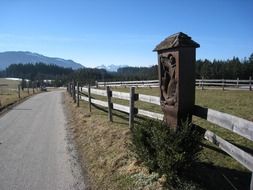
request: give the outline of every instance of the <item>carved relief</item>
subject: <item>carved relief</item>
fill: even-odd
[[[183,121],[191,122],[193,107],[194,109],[195,95],[195,71],[194,67],[195,61],[195,49],[199,47],[199,44],[193,41],[190,37],[185,34],[180,32],[181,33],[174,34],[168,37],[164,40],[158,44],[154,50],[158,53],[159,71],[160,97],[161,108],[164,114],[164,122],[168,127],[172,128],[176,128],[180,126]]]
[[[176,78],[176,60],[171,53],[167,57],[163,56],[160,57],[161,71],[161,103],[162,107],[168,106],[172,106],[174,107],[177,103],[177,97],[178,91],[177,84],[178,82]]]
[[[160,55],[160,78],[161,102],[161,106],[164,113],[164,122],[169,126],[173,128],[177,126],[177,122],[178,98],[178,81],[176,71],[177,67],[176,58],[172,55],[174,54],[170,54],[166,55]]]

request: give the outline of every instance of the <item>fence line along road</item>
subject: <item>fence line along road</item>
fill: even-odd
[[[239,78],[235,79],[237,80],[227,79],[196,79],[196,84],[195,82],[196,87],[198,87],[202,89],[207,88],[213,87],[225,89],[225,88],[230,89],[250,90],[251,92],[252,88],[252,77],[249,77],[249,80],[239,80]],[[96,82],[96,86],[99,87],[103,87],[105,88],[106,86],[113,87],[128,87],[132,86],[139,87],[159,87],[159,80],[144,80],[142,81],[124,81],[104,82]]]
[[[110,121],[113,121],[112,116],[112,112],[110,109],[121,111],[129,114],[129,128],[134,124],[134,115],[140,115],[159,120],[163,120],[163,114],[153,112],[146,110],[140,109],[135,107],[135,101],[141,101],[151,103],[151,104],[160,105],[160,98],[155,96],[151,96],[142,94],[138,94],[134,93],[134,87],[131,87],[130,93],[112,91],[109,87],[105,90],[91,88],[90,86],[86,87],[82,87],[82,91],[78,88],[73,85],[69,84],[68,87],[68,91],[70,95],[77,94],[73,97],[78,103],[80,98],[89,103],[89,107],[91,112],[91,105],[93,104],[108,108],[108,117]],[[253,141],[253,122],[225,113],[195,105],[193,109],[193,115],[206,120],[210,122],[228,130],[252,141]],[[253,173],[253,156],[218,136],[214,133],[206,129],[205,136],[204,134],[205,139],[216,145],[240,163],[249,170]],[[129,106],[127,106],[113,103],[111,97],[130,101]],[[91,97],[92,94],[107,97],[107,101],[98,100]],[[251,190],[253,189],[253,175],[252,173],[251,186]]]

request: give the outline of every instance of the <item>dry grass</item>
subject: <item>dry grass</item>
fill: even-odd
[[[114,111],[113,123],[108,122],[107,113],[92,107],[92,114],[88,114],[88,103],[81,102],[81,107],[77,109],[72,104],[72,100],[68,99],[68,104],[72,112],[79,115],[78,127],[74,128],[78,144],[84,159],[87,157],[88,164],[88,169],[95,185],[95,189],[132,189],[143,188],[156,189],[162,185],[156,181],[163,181],[154,174],[149,174],[146,169],[140,167],[131,154],[128,145],[130,136],[128,126],[127,115]],[[250,172],[239,163],[215,146],[205,140],[203,146],[204,148],[200,155],[200,162],[193,174],[193,179],[198,181],[205,189],[233,189],[233,186],[238,189],[248,189],[250,182]],[[248,91],[196,90],[196,104],[235,115],[252,121],[253,105],[253,93]],[[253,142],[231,132],[209,123],[201,119],[194,117],[193,121],[201,126],[210,130],[216,133],[223,138],[253,154]],[[145,103],[137,102],[137,107],[156,112],[161,112],[160,106]],[[156,88],[137,88],[135,92],[145,94],[159,96],[159,90]],[[128,105],[128,101],[113,99],[113,102]],[[129,92],[129,88],[118,88],[113,90],[118,91]],[[106,100],[106,97],[94,96],[101,100]],[[72,124],[76,124],[73,120]]]
[[[19,100],[18,93],[17,91],[11,91],[8,93],[0,94],[0,109],[1,109],[16,102],[21,100],[29,96],[33,95],[32,90],[33,89],[29,89],[30,91],[29,95],[27,92],[28,91],[21,91],[20,95],[20,99]]]
[[[20,94],[20,98],[19,100],[18,93],[18,84],[20,84],[20,82],[19,81],[3,79],[4,78],[0,78],[0,106],[0,110],[1,110],[6,107],[33,94],[33,90],[31,89],[29,89],[29,95],[27,89],[24,89],[24,91],[21,90]],[[2,84],[6,85],[8,86],[1,86]]]
[[[70,124],[74,137],[83,167],[87,170],[91,183],[92,189],[110,189],[114,190],[123,189],[162,189],[161,187],[162,179],[158,179],[157,174],[149,174],[146,168],[139,166],[129,149],[130,135],[127,121],[121,119],[116,117],[113,123],[109,122],[107,118],[107,113],[106,113],[93,107],[91,115],[88,110],[88,104],[82,101],[78,109],[73,103],[73,101],[67,94],[65,97],[65,102],[71,115]]]

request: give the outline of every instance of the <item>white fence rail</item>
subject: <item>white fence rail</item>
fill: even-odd
[[[252,79],[253,78],[249,77],[249,80],[239,80],[239,78],[235,80],[227,79],[196,79],[196,83],[195,84],[196,86],[201,88],[202,89],[212,87],[216,87],[221,88],[224,90],[225,88],[229,89],[231,88],[235,88],[243,90],[252,90]],[[108,86],[113,87],[128,87],[132,86],[139,87],[159,87],[159,80],[144,80],[142,81],[125,81],[105,82],[97,82],[97,87],[104,87]]]

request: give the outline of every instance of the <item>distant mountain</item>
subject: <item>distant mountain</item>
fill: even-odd
[[[4,52],[0,53],[0,70],[3,70],[9,66],[9,65],[13,64],[24,63],[22,64],[30,63],[34,63],[41,62],[47,64],[54,64],[63,67],[67,68],[71,68],[76,69],[83,68],[84,66],[71,60],[67,60],[59,58],[55,58],[43,56],[43,55],[26,51],[7,51],[9,52]]]
[[[118,72],[116,71],[120,68],[126,67],[130,67],[127,65],[116,65],[112,64],[108,66],[102,65],[95,68],[102,69],[104,69],[110,72]]]

